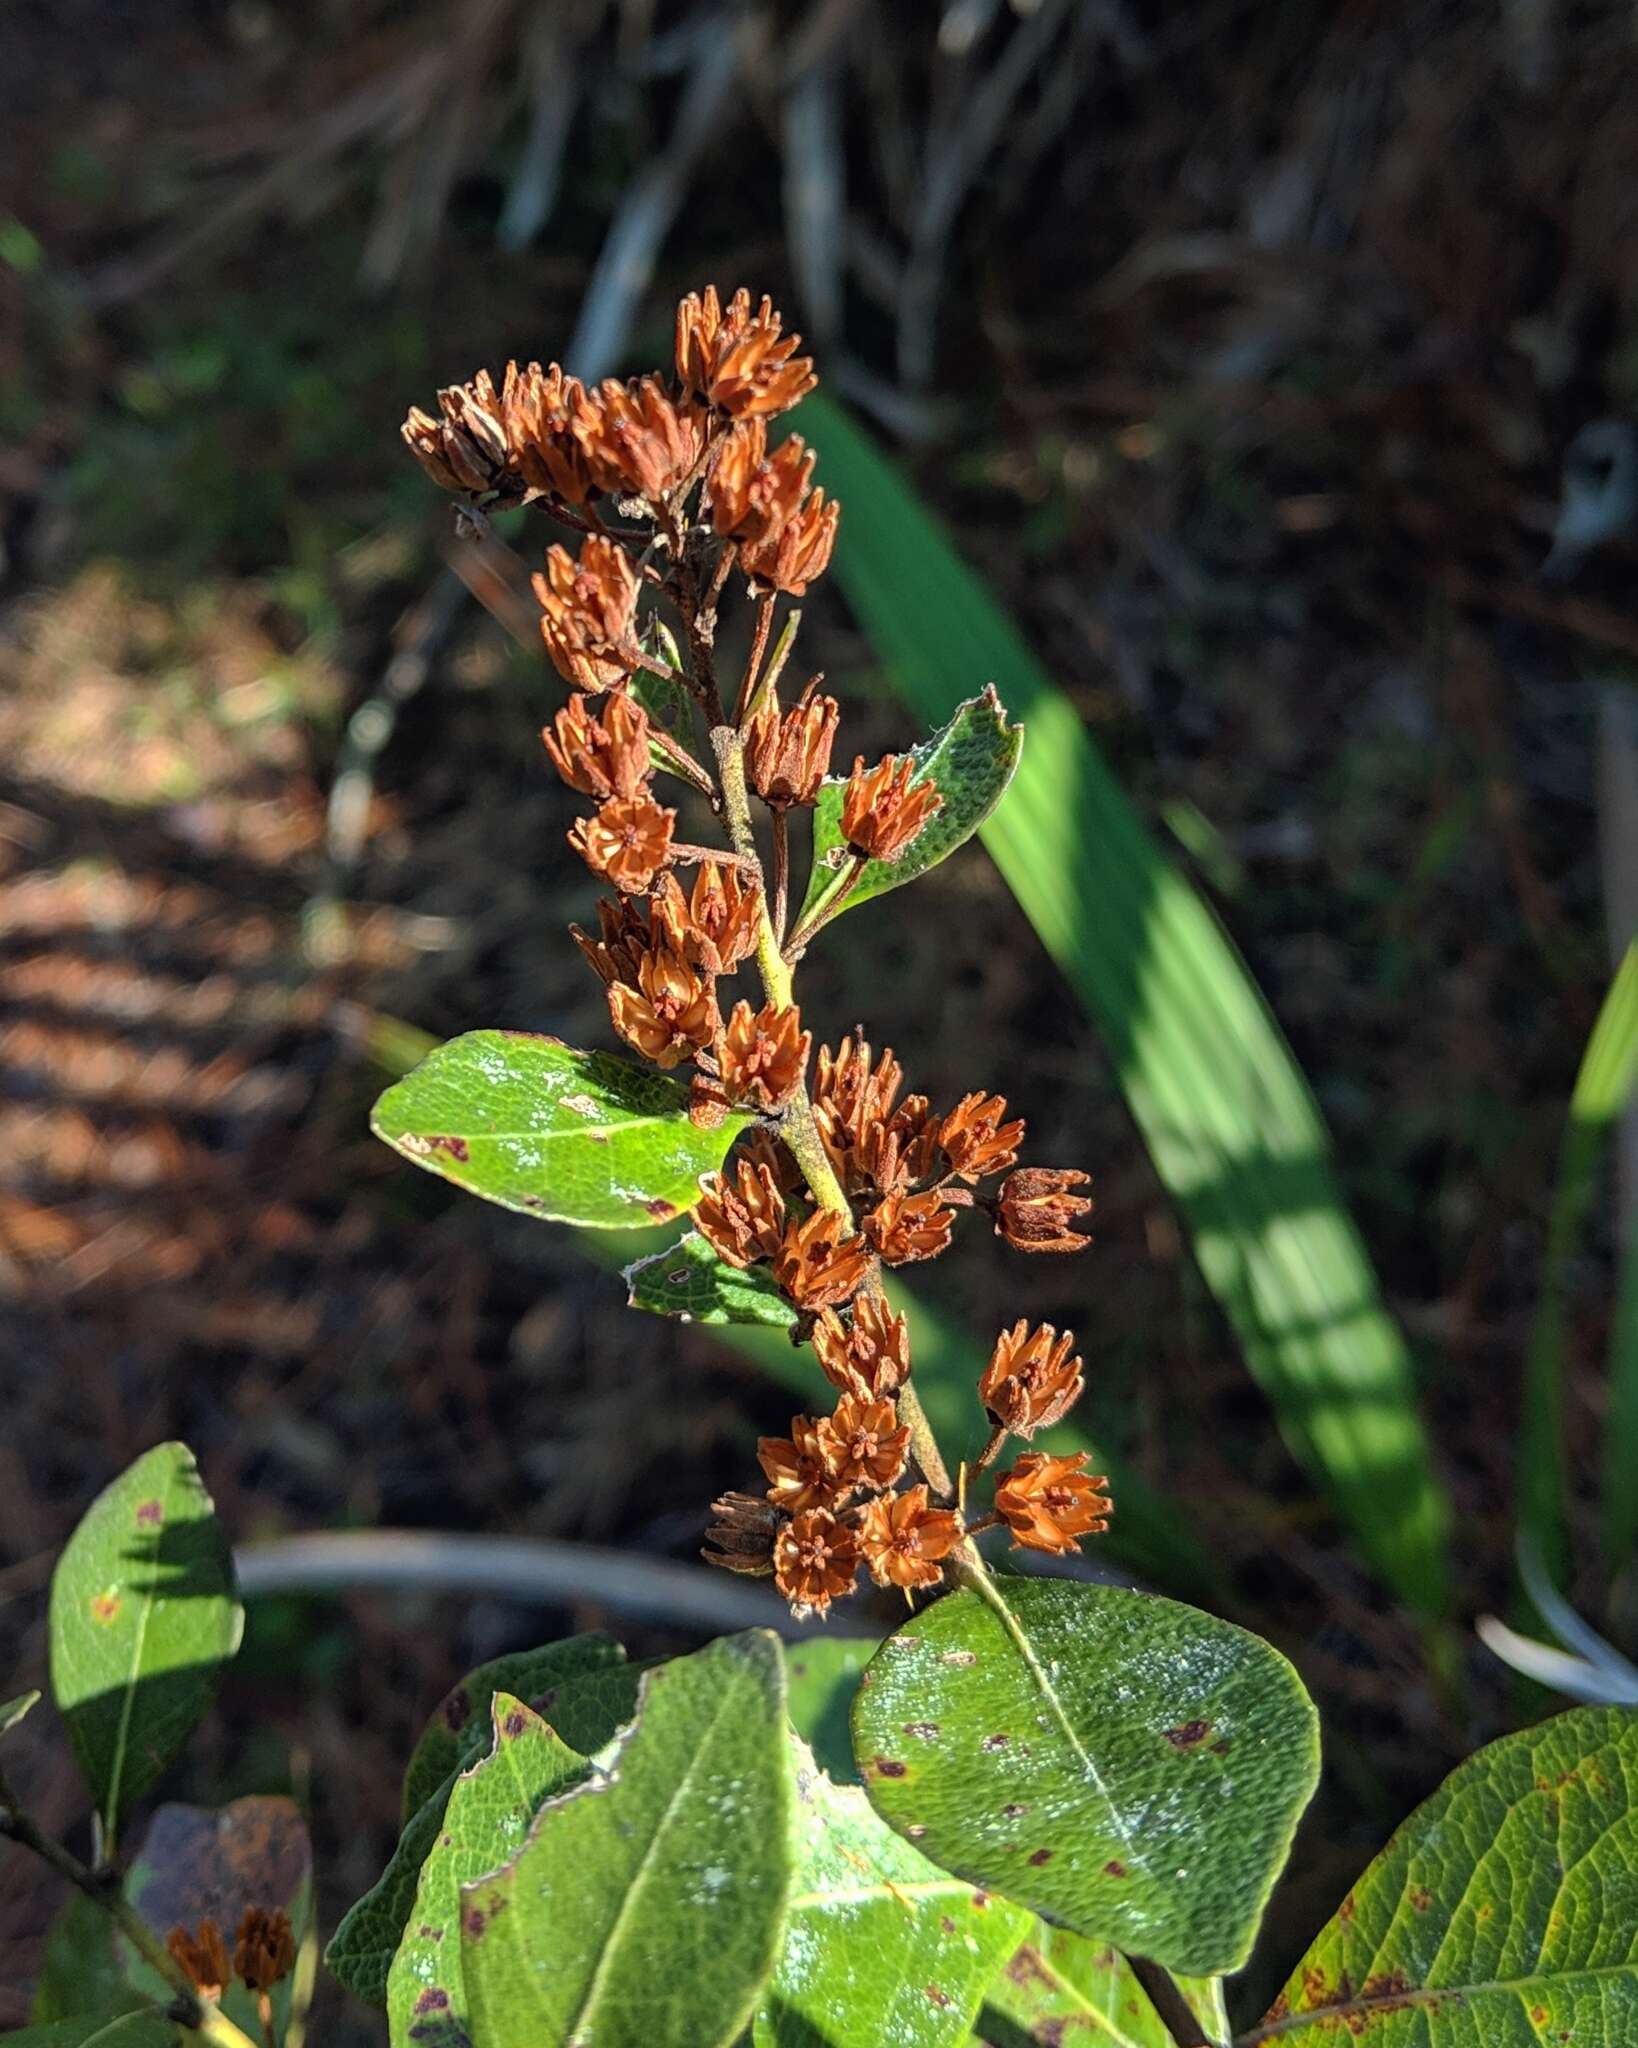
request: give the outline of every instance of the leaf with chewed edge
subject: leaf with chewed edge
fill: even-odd
[[[1570,2041],[1577,2048],[1628,2048],[1638,2037],[1638,1721],[1629,1709],[1577,1709],[1493,1743],[1466,1760],[1406,1822],[1363,1874],[1301,1961],[1274,2007],[1242,2043],[1312,2048],[1362,2037],[1378,2048],[1522,2048]]]
[[[578,1051],[547,1035],[480,1029],[443,1044],[375,1102],[371,1130],[413,1164],[485,1199],[536,1218],[589,1227],[635,1228],[669,1220],[695,1204],[701,1176],[717,1167],[750,1118],[734,1111],[709,1131],[689,1120],[689,1089],[671,1076],[606,1053]]]
[[[1018,765],[1024,738],[1024,726],[1009,721],[992,684],[979,696],[962,703],[942,730],[909,751],[916,766],[910,787],[932,780],[944,802],[896,861],[869,861],[847,894],[845,908],[849,909],[918,878],[945,859],[970,837],[998,805]],[[814,810],[812,875],[801,915],[803,919],[835,885],[846,843],[841,824],[845,778],[825,782]]]
[[[650,1312],[705,1324],[753,1323],[786,1330],[795,1327],[798,1312],[777,1289],[766,1267],[737,1268],[722,1258],[698,1232],[690,1232],[664,1251],[624,1268],[630,1306]]]
[[[793,1874],[793,1793],[780,1646],[769,1632],[729,1636],[644,1674],[637,1716],[604,1775],[541,1807],[525,1845],[504,1870],[462,1891],[462,1956],[473,2038],[485,2048],[566,2048],[595,2040],[597,2048],[656,2048],[660,2042],[719,2048],[736,2041],[775,1962]]]
[[[386,1980],[387,2006],[391,2042],[425,2048],[459,2048],[470,2039],[458,1925],[461,1886],[498,1869],[517,1851],[540,1804],[584,1774],[587,1759],[560,1740],[549,1725],[513,1696],[498,1690],[490,1701],[491,1743],[487,1753],[455,1778],[437,1837],[422,1866],[413,1905]]]

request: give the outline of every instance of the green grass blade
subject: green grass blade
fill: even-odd
[[[835,406],[809,400],[800,423],[820,452],[825,483],[845,504],[835,566],[841,585],[908,704],[929,725],[990,680],[1029,730],[1023,760],[1008,797],[981,830],[987,847],[1042,941],[1096,1023],[1160,1175],[1186,1215],[1198,1261],[1293,1449],[1386,1581],[1419,1613],[1437,1615],[1447,1599],[1449,1503],[1431,1464],[1405,1345],[1382,1305],[1374,1272],[1333,1180],[1327,1136],[1312,1097],[1260,995],[1211,911],[1159,849],[1118,787],[1075,712],[973,572],[869,439]]]
[[[1609,1397],[1604,1447],[1603,1524],[1606,1553],[1612,1564],[1624,1564],[1638,1541],[1638,1487],[1633,1486],[1633,1474],[1638,1471],[1638,1231],[1635,1227],[1623,1254],[1608,1364]]]
[[[1562,1582],[1567,1552],[1566,1521],[1567,1478],[1562,1427],[1562,1377],[1567,1315],[1566,1286],[1570,1266],[1582,1241],[1607,1140],[1638,1079],[1638,944],[1630,946],[1606,994],[1585,1049],[1572,1093],[1551,1206],[1538,1302],[1527,1359],[1519,1479],[1519,1517],[1522,1528],[1535,1538],[1551,1574]],[[1619,1311],[1612,1351],[1611,1424],[1605,1443],[1604,1514],[1611,1554],[1632,1538],[1638,1506],[1633,1494],[1634,1446],[1638,1439],[1638,1389],[1632,1386],[1638,1339],[1627,1338],[1623,1379],[1621,1317]]]

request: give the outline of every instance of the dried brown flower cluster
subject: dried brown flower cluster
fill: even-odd
[[[230,1971],[226,1942],[215,1919],[202,1919],[193,1933],[181,1925],[172,1929],[165,1944],[172,1958],[203,1998],[217,2001],[235,1976],[252,1992],[266,1995],[295,1968],[296,1952],[291,1924],[285,1911],[247,1907],[239,1924]]]
[[[1017,1165],[1026,1130],[1000,1096],[973,1091],[940,1112],[905,1086],[899,1062],[857,1033],[817,1055],[792,993],[792,969],[871,863],[901,863],[945,809],[945,795],[914,754],[891,755],[830,779],[841,709],[816,678],[781,702],[795,615],[773,633],[778,600],[802,594],[830,563],[841,510],[814,482],[815,454],[795,434],[773,443],[769,424],[814,388],[813,366],[768,300],[706,289],[678,307],[672,371],[592,386],[535,362],[438,393],[438,413],[411,412],[403,436],[429,475],[473,507],[536,503],[581,535],[576,552],[554,543],[534,581],[546,653],[572,693],[542,737],[558,776],[595,807],[572,826],[569,842],[615,895],[597,904],[597,934],[571,929],[606,991],[613,1030],[640,1056],[665,1070],[693,1067],[689,1115],[709,1129],[735,1110],[754,1119],[722,1171],[703,1178],[693,1224],[719,1258],[783,1299],[837,1397],[830,1415],[793,1417],[789,1436],[761,1442],[764,1494],[730,1493],[717,1503],[706,1555],[729,1570],[770,1573],[796,1609],[823,1612],[865,1572],[908,1593],[980,1565],[969,1538],[1003,1524],[1021,1546],[1056,1551],[1105,1526],[1110,1504],[1084,1458],[1026,1454],[997,1482],[994,1513],[967,1521],[915,1397],[906,1325],[882,1296],[882,1270],[940,1256],[962,1211],[981,1209],[1008,1244],[1032,1254],[1084,1248],[1085,1172]],[[993,1428],[981,1465],[1063,1417],[1083,1386],[1071,1335],[1021,1322],[999,1337],[978,1389]],[[836,854],[796,925],[788,922],[792,822],[823,801]],[[719,606],[736,573],[754,607],[748,658],[732,692],[718,678]],[[706,798],[730,845],[698,846],[681,837],[679,807],[655,794],[661,774]],[[703,712],[710,748],[696,755],[659,715],[681,688]],[[755,960],[761,999],[724,995],[719,984]],[[639,608],[669,603],[683,627],[675,640]],[[756,835],[751,803],[761,803],[768,851]]]

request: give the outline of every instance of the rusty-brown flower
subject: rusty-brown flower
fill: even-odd
[[[836,500],[827,501],[823,490],[815,487],[767,540],[741,545],[740,563],[754,595],[771,590],[798,597],[828,568],[842,511]]]
[[[830,1502],[836,1493],[826,1442],[819,1421],[806,1415],[793,1416],[789,1439],[759,1438],[757,1456],[769,1483],[767,1499],[789,1514]]]
[[[712,981],[695,966],[667,949],[646,953],[638,964],[636,986],[618,980],[609,985],[608,998],[613,1026],[624,1040],[662,1068],[670,1068],[711,1043],[720,1023]]]
[[[743,1575],[766,1576],[772,1572],[774,1542],[783,1518],[765,1498],[732,1491],[720,1497],[712,1504],[713,1524],[707,1529],[701,1555],[711,1564]]]
[[[854,1302],[850,1323],[846,1324],[834,1308],[822,1311],[812,1334],[813,1349],[828,1380],[842,1392],[880,1399],[893,1396],[910,1375],[910,1355],[906,1318],[894,1314],[880,1296],[860,1294]]]
[[[1112,1508],[1104,1476],[1085,1473],[1090,1454],[1082,1452],[1067,1456],[1028,1453],[1017,1460],[1015,1466],[997,1482],[994,1507],[1012,1534],[1014,1546],[1054,1553],[1071,1551],[1081,1536],[1105,1531]]]
[[[1058,1421],[1073,1406],[1083,1389],[1082,1360],[1071,1354],[1075,1337],[1070,1330],[1058,1335],[1052,1325],[1041,1325],[1032,1332],[1023,1319],[1000,1335],[979,1382],[978,1392],[994,1423],[1027,1440],[1041,1428]]]
[[[852,1590],[861,1561],[855,1533],[827,1509],[816,1509],[797,1514],[778,1536],[774,1548],[775,1583],[799,1619],[811,1612],[823,1616],[834,1599],[844,1597]]]
[[[772,1260],[783,1242],[786,1213],[784,1197],[767,1165],[741,1158],[732,1173],[712,1173],[701,1177],[701,1196],[693,1211],[696,1229],[728,1263],[742,1269],[760,1260]]]
[[[752,548],[772,541],[802,509],[817,456],[796,436],[789,437],[769,456],[765,421],[754,418],[740,422],[726,437],[712,467],[706,501],[713,528],[719,538],[736,540]]]
[[[897,1102],[904,1072],[889,1047],[873,1065],[870,1045],[856,1032],[834,1052],[821,1048],[813,1097],[815,1117],[832,1163],[850,1194],[872,1189],[888,1193],[921,1176],[931,1155],[923,1139],[927,1126],[926,1098],[914,1095]]]
[[[646,787],[653,773],[647,715],[630,693],[618,692],[610,696],[600,714],[592,710],[585,695],[575,695],[541,734],[548,754],[562,780],[577,791],[601,802],[615,796],[632,800]]]
[[[769,417],[789,409],[816,385],[811,359],[795,357],[801,337],[781,335],[782,320],[766,295],[753,315],[749,292],[739,289],[724,309],[714,286],[707,286],[703,294],[689,294],[677,307],[674,361],[682,386],[734,418]]]
[[[746,764],[751,787],[773,808],[814,804],[828,769],[839,717],[838,701],[827,695],[815,695],[811,684],[797,703],[784,712],[771,700],[752,720],[747,733]]]
[[[865,1236],[886,1265],[896,1266],[939,1256],[949,1245],[955,1211],[944,1204],[937,1190],[917,1194],[889,1194],[862,1217],[861,1227]]]
[[[520,487],[504,422],[502,401],[487,370],[482,370],[470,383],[441,389],[436,396],[442,417],[437,419],[418,408],[412,408],[400,429],[404,440],[425,471],[445,490],[474,494],[499,491],[512,496]]]
[[[657,378],[649,376],[623,384],[609,379],[599,386],[581,439],[594,476],[606,489],[618,495],[640,497],[656,507],[694,476],[705,447],[705,420],[696,408],[676,405]]]
[[[571,506],[585,506],[601,487],[584,445],[586,437],[597,425],[597,408],[578,379],[566,377],[555,362],[543,371],[538,361],[521,368],[509,362],[502,390],[502,414],[513,460],[523,480],[531,489],[552,495]]]
[[[1000,1187],[995,1204],[996,1230],[1016,1249],[1031,1253],[1069,1253],[1085,1248],[1092,1240],[1072,1226],[1092,1210],[1092,1199],[1072,1191],[1088,1184],[1091,1177],[1082,1170],[1027,1168],[1010,1173]]]
[[[954,1174],[971,1183],[1012,1166],[1027,1129],[1023,1119],[1004,1122],[1007,1105],[1002,1097],[975,1092],[962,1097],[957,1106],[938,1121],[937,1140]]]
[[[547,550],[545,573],[533,576],[533,588],[542,608],[541,631],[554,667],[573,687],[595,693],[620,685],[630,673],[636,658],[633,629],[638,588],[637,573],[623,546],[598,534],[586,538],[577,559],[556,542]]]
[[[800,1009],[767,1004],[757,1013],[742,999],[732,1011],[717,1053],[722,1085],[731,1102],[772,1113],[789,1101],[801,1085],[811,1050],[811,1035],[801,1029]]]
[[[919,1484],[896,1495],[870,1501],[859,1515],[858,1546],[876,1584],[910,1589],[936,1584],[942,1575],[942,1562],[963,1538],[962,1524],[955,1512],[930,1506],[927,1486]]]
[[[233,1961],[235,1973],[251,1991],[266,1993],[291,1972],[295,1963],[296,1951],[291,1924],[285,1911],[251,1907],[246,1909],[239,1926]]]
[[[183,1926],[175,1926],[166,1937],[166,1946],[173,1959],[204,1999],[219,1999],[229,1980],[229,1964],[224,1937],[215,1919],[204,1918],[192,1934]]]
[[[783,1294],[799,1309],[819,1309],[840,1304],[854,1295],[870,1270],[870,1254],[864,1239],[849,1230],[847,1220],[834,1210],[820,1209],[803,1221],[789,1220],[781,1248],[774,1261],[774,1277]]]
[[[887,756],[867,771],[862,757],[857,757],[843,796],[841,823],[845,839],[854,850],[867,857],[891,863],[899,859],[933,815],[941,809],[944,801],[933,782],[927,778],[911,786],[918,767],[911,756]]]
[[[701,861],[688,904],[689,930],[712,974],[729,974],[756,950],[761,904],[760,891],[739,867],[723,862]]]
[[[910,1435],[908,1427],[898,1426],[893,1402],[846,1393],[838,1403],[833,1415],[820,1423],[819,1431],[827,1466],[839,1500],[862,1488],[879,1492],[893,1485],[903,1472],[907,1460]]]
[[[639,894],[650,887],[669,859],[677,812],[659,805],[645,792],[629,797],[615,797],[601,805],[594,817],[578,819],[566,838],[594,872],[605,876],[624,894]]]

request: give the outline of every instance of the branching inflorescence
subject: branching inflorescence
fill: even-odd
[[[553,365],[508,365],[498,390],[488,373],[439,394],[440,417],[412,410],[403,437],[427,472],[471,511],[534,504],[580,534],[578,554],[554,543],[535,582],[548,657],[574,693],[542,736],[558,775],[597,807],[572,827],[569,843],[616,895],[597,904],[597,931],[572,934],[605,986],[614,1031],[659,1069],[692,1068],[688,1116],[710,1129],[737,1111],[755,1116],[721,1171],[703,1179],[693,1224],[722,1262],[769,1277],[838,1397],[831,1415],[793,1417],[789,1436],[759,1443],[766,1491],[718,1500],[704,1555],[731,1571],[770,1574],[797,1612],[825,1613],[866,1571],[910,1593],[980,1569],[970,1538],[1004,1524],[1016,1546],[1057,1553],[1107,1526],[1110,1502],[1086,1455],[1023,1454],[996,1483],[994,1513],[969,1521],[914,1392],[906,1324],[884,1298],[881,1271],[943,1254],[962,1210],[981,1209],[1020,1251],[1064,1253],[1085,1247],[1086,1173],[1016,1165],[1026,1129],[1001,1097],[973,1091],[942,1113],[911,1091],[890,1048],[876,1055],[859,1031],[816,1055],[791,989],[794,968],[873,863],[902,863],[946,803],[935,777],[911,754],[855,762],[844,783],[828,780],[840,709],[816,675],[786,704],[780,693],[800,614],[776,612],[827,569],[841,512],[812,481],[815,457],[795,434],[770,449],[768,426],[815,386],[814,368],[769,302],[707,289],[678,306],[673,380],[655,375],[588,388]],[[1065,1415],[1083,1387],[1072,1334],[1021,1322],[999,1336],[978,1388],[993,1429],[978,1467]],[[840,789],[840,837],[806,911],[790,917],[791,812],[814,809],[827,788]],[[730,843],[712,848],[677,838],[678,813],[654,795],[662,771],[706,796]],[[748,660],[730,692],[718,667],[719,606],[737,576],[753,606]],[[658,711],[681,691],[703,716],[711,751],[697,756]],[[719,985],[755,960],[762,998],[725,1004]],[[671,606],[683,631],[668,630],[659,603]]]

